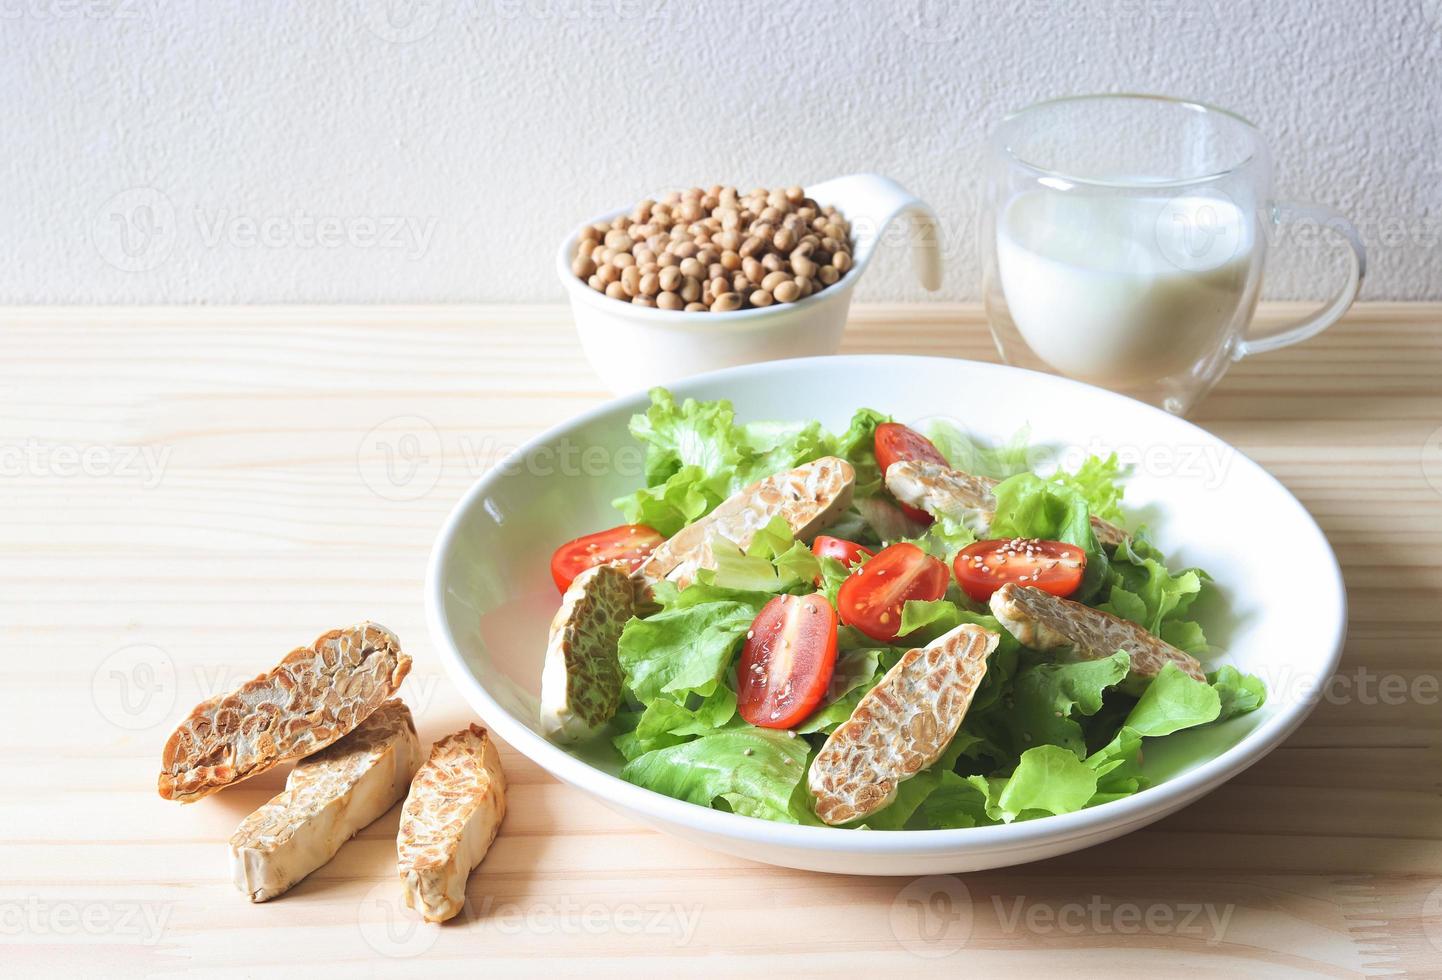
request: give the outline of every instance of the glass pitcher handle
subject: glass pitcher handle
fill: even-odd
[[[1342,234],[1349,246],[1349,269],[1346,281],[1338,293],[1323,307],[1312,315],[1284,326],[1264,336],[1242,339],[1235,347],[1233,357],[1238,360],[1249,355],[1276,350],[1311,338],[1337,321],[1350,307],[1358,294],[1366,272],[1366,253],[1357,230],[1346,218],[1329,208],[1318,205],[1303,205],[1277,202],[1272,205],[1272,223],[1275,228],[1286,222],[1306,221],[1316,226],[1334,229]]]

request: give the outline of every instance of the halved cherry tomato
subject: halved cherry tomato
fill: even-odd
[[[749,632],[738,666],[738,711],[745,720],[758,727],[786,729],[808,717],[822,700],[831,679],[837,654],[837,614],[820,593],[806,596],[779,595],[762,607]]]
[[[864,559],[874,557],[872,551],[852,541],[826,535],[819,535],[813,540],[812,551],[818,557],[833,557],[848,567]]]
[[[933,601],[945,596],[949,578],[945,563],[928,555],[917,546],[906,542],[900,542],[883,549],[851,575],[840,587],[837,600],[841,621],[880,641],[892,641],[898,634],[903,607],[908,600]]]
[[[1081,584],[1086,564],[1086,552],[1079,547],[1058,541],[1023,538],[978,541],[960,551],[954,560],[953,569],[958,582],[967,595],[980,602],[986,602],[993,593],[1007,583],[1034,586],[1054,595],[1065,597],[1074,592]]]
[[[929,439],[907,426],[897,423],[881,423],[875,430],[875,452],[882,475],[895,462],[909,460],[934,463],[944,466],[950,465],[946,459]],[[898,506],[910,519],[929,526],[935,518],[924,511],[898,501]]]
[[[551,571],[557,588],[564,593],[576,576],[590,567],[614,561],[624,561],[629,569],[637,567],[665,538],[655,530],[646,525],[624,525],[583,536],[563,544],[555,552],[551,560]]]

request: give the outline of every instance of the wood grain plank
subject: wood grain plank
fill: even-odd
[[[223,844],[238,820],[283,784],[278,771],[191,808],[164,803],[153,792],[160,743],[185,706],[241,680],[326,626],[371,616],[396,628],[418,663],[404,691],[428,740],[470,719],[429,648],[418,597],[430,540],[453,500],[508,449],[605,397],[579,351],[565,310],[549,307],[0,309],[0,616],[10,638],[0,732],[0,954],[6,973],[162,974],[197,968],[220,975],[415,974],[480,969],[505,975],[699,975],[1007,972],[1107,976],[1350,976],[1439,972],[1442,944],[1442,304],[1368,304],[1309,344],[1238,364],[1199,410],[1197,421],[1267,467],[1316,515],[1343,564],[1352,614],[1342,670],[1312,717],[1285,745],[1218,791],[1153,827],[1097,848],[1019,868],[937,880],[828,877],[762,867],[655,834],[570,789],[503,745],[514,802],[500,840],[471,885],[463,918],[445,927],[415,926],[394,888],[394,809],[283,900],[252,908],[228,884]],[[843,349],[997,359],[979,308],[937,304],[857,308]],[[433,427],[439,464],[426,493],[394,501],[368,487],[360,448],[368,431],[400,416]],[[112,674],[141,664],[156,672],[130,698],[120,701]],[[1304,313],[1305,304],[1265,306],[1267,325]]]

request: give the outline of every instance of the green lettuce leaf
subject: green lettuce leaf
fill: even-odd
[[[1024,473],[1008,478],[997,485],[994,492],[997,504],[990,532],[995,538],[1032,537],[1066,542],[1091,551],[1097,544],[1090,523],[1090,512],[1085,498],[1070,488],[1046,481],[1034,474]]]
[[[1060,541],[1080,547],[1087,552],[1087,563],[1082,583],[1071,598],[1084,602],[1092,600],[1111,579],[1110,562],[1091,527],[1089,507],[1085,498],[1074,489],[1047,481],[1028,472],[1005,479],[994,490],[997,506],[989,533],[995,538],[1028,537]]]
[[[1005,700],[975,714],[968,713],[966,729],[984,739],[998,764],[1005,769],[1013,765],[1031,748],[1045,744],[1065,748],[1081,759],[1086,757],[1086,741],[1082,720],[1096,714],[1102,708],[1106,692],[1125,681],[1130,665],[1129,655],[1120,651],[1109,658],[1071,663],[1033,663],[1018,669]]]
[[[724,496],[700,467],[686,466],[671,474],[664,482],[641,489],[613,501],[613,506],[620,510],[626,523],[648,525],[666,537],[672,536],[684,527],[708,513],[723,501]]]
[[[987,812],[990,817],[1007,823],[1022,817],[1069,813],[1084,808],[1097,790],[1097,774],[1071,750],[1055,745],[1038,745],[1024,752],[1015,770],[1004,780],[989,780]]]
[[[832,453],[836,443],[816,422],[798,423],[764,422],[738,426],[730,401],[700,402],[690,398],[678,404],[671,393],[658,387],[650,392],[651,404],[645,412],[633,416],[629,430],[645,447],[645,475],[647,487],[613,502],[629,523],[646,523],[667,537],[704,515],[730,495],[760,479]]]
[[[998,821],[987,814],[988,790],[985,777],[966,778],[951,770],[941,774],[938,784],[921,805],[918,814],[921,824],[930,829],[952,829],[991,825]],[[980,780],[980,784],[973,782],[973,778]]]
[[[1208,684],[1189,677],[1173,663],[1167,663],[1155,679],[1147,687],[1127,717],[1125,726],[1145,737],[1158,737],[1216,720],[1220,713],[1219,692]]]
[[[1225,665],[1208,675],[1208,680],[1218,695],[1220,708],[1217,721],[1222,721],[1255,710],[1263,705],[1266,699],[1266,688],[1261,679],[1253,675],[1244,675],[1231,665]]]
[[[1032,451],[1029,426],[1023,426],[1005,445],[994,445],[963,431],[954,424],[942,419],[930,423],[926,434],[946,459],[951,467],[974,475],[1002,479],[1032,470],[1030,455]]]
[[[689,739],[685,736],[675,735],[665,732],[643,736],[639,732],[639,722],[646,712],[642,711],[620,711],[613,719],[611,723],[613,729],[619,733],[612,737],[612,743],[624,760],[629,761],[653,750],[679,744]]]
[[[679,603],[645,619],[630,619],[621,635],[618,652],[628,690],[646,706],[662,695],[682,705],[689,694],[709,697],[721,684],[741,640],[759,610],[758,604],[720,599],[682,607]]]
[[[978,540],[975,532],[963,522],[947,515],[943,514],[937,516],[931,525],[919,536],[909,540],[928,554],[945,562],[950,565],[959,551]]]
[[[956,603],[946,599],[931,601],[907,600],[903,606],[898,632],[898,641],[904,641],[908,648],[924,645],[954,629],[965,621],[964,617],[973,615],[961,609]]]
[[[873,449],[875,426],[888,417],[865,408],[855,413],[847,430],[837,438],[826,432],[818,422],[759,422],[737,425],[732,404],[726,400],[702,402],[690,398],[678,403],[670,392],[657,387],[650,392],[650,407],[631,418],[630,431],[645,447],[645,488],[613,501],[628,523],[648,524],[667,537],[708,513],[727,497],[761,479],[831,454],[845,457],[857,470],[855,494],[862,498],[876,494],[882,484]]]
[[[1104,459],[1096,456],[1089,456],[1075,472],[1059,470],[1049,478],[1052,482],[1075,491],[1086,501],[1091,515],[1106,521],[1117,524],[1123,523],[1124,516],[1120,507],[1124,492],[1122,481],[1124,475],[1116,453]]]
[[[696,702],[694,707],[688,707],[663,697],[655,698],[640,715],[635,731],[638,738],[647,741],[657,740],[664,735],[704,735],[725,727],[736,717],[737,699],[735,692],[728,685],[720,684],[712,693]]]
[[[1141,771],[1139,752],[1143,738],[1160,737],[1217,720],[1221,717],[1221,695],[1212,685],[1191,678],[1174,664],[1168,663],[1146,689],[1126,717],[1124,724],[1111,741],[1086,759],[1086,765],[1098,775],[1097,793],[1090,805],[1124,797],[1147,787],[1148,781]]]
[[[652,486],[665,481],[683,468],[694,466],[709,478],[719,478],[723,487],[729,485],[729,474],[748,463],[754,452],[745,443],[741,432],[735,424],[732,404],[726,400],[700,402],[689,398],[678,404],[670,392],[662,388],[654,388],[649,393],[651,404],[644,413],[633,416],[629,427],[633,436],[645,446],[645,475],[647,484]]]
[[[892,421],[891,417],[864,407],[855,412],[846,431],[836,438],[833,448],[834,454],[850,462],[856,473],[853,497],[863,499],[872,497],[882,490],[883,477],[874,453],[875,429],[880,424]]]
[[[1161,635],[1165,623],[1178,619],[1186,612],[1210,578],[1202,570],[1191,568],[1172,575],[1142,531],[1118,546],[1111,562],[1113,580],[1108,603],[1100,608],[1138,623],[1154,634]]]
[[[628,762],[620,772],[623,779],[663,794],[703,806],[711,806],[721,799],[736,813],[788,823],[800,822],[791,804],[805,772],[810,748],[806,740],[792,735],[748,726],[707,735],[679,744],[650,751]]]

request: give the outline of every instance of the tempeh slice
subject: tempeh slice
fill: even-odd
[[[850,504],[856,475],[851,464],[837,457],[824,457],[800,467],[763,479],[731,496],[708,515],[688,526],[658,547],[634,573],[643,583],[668,578],[682,588],[690,584],[698,570],[716,567],[711,542],[718,537],[744,550],[757,532],[781,515],[797,539],[807,541],[836,520]]]
[[[995,515],[996,500],[993,491],[999,481],[923,461],[906,460],[893,463],[885,472],[885,484],[896,500],[936,516],[944,515],[961,522],[983,534],[987,533]],[[1097,517],[1091,517],[1091,526],[1101,546],[1115,547],[1128,538],[1127,531]]]
[[[869,816],[894,801],[899,785],[936,762],[954,738],[987,668],[987,659],[999,641],[999,635],[974,624],[963,624],[922,648],[910,650],[858,704],[849,719],[833,731],[809,768],[808,783],[820,819],[834,826]]]
[[[473,725],[438,741],[414,777],[402,811],[398,840],[398,865],[407,906],[420,912],[427,921],[440,922],[455,916],[464,905],[468,875],[484,858],[506,813],[505,778],[496,748],[485,728]]]
[[[230,841],[232,875],[236,886],[254,902],[264,902],[279,895],[330,860],[345,843],[402,799],[420,762],[420,746],[409,708],[397,699],[384,703],[352,732],[321,751],[300,761],[288,776],[285,790],[244,819]]]
[[[544,731],[553,737],[566,740],[583,738],[595,732],[614,715],[621,701],[623,673],[618,657],[618,644],[623,627],[635,612],[635,591],[628,572],[617,565],[600,565],[578,575],[564,594],[561,607],[552,621],[541,685],[541,722]]]
[[[1008,583],[994,593],[990,600],[991,612],[1021,644],[1040,651],[1059,651],[1076,660],[1094,660],[1112,656],[1120,649],[1131,656],[1130,675],[1146,680],[1154,678],[1169,661],[1197,680],[1205,680],[1205,673],[1196,659],[1131,622],[1083,604],[1054,596],[1038,588]]]
[[[354,729],[396,692],[411,668],[411,658],[401,651],[397,636],[378,623],[366,622],[323,634],[311,646],[296,648],[269,672],[258,676],[234,691],[200,703],[172,734],[164,747],[158,789],[161,797],[190,803],[288,761],[316,753]]]

